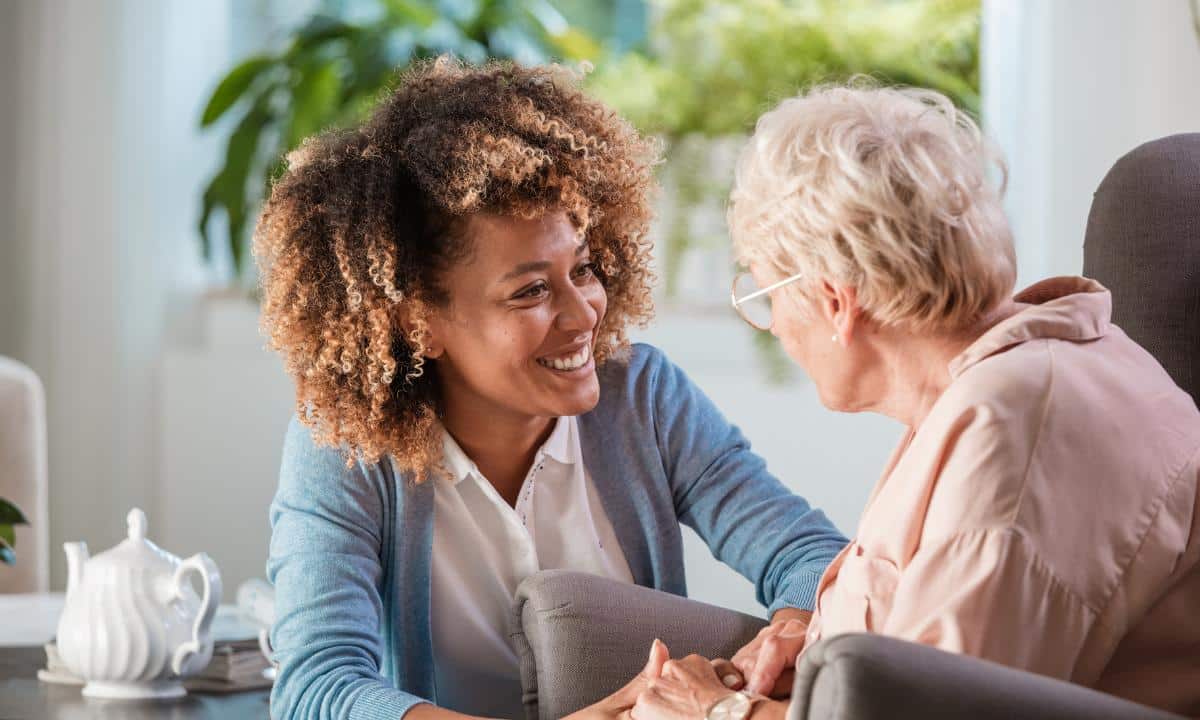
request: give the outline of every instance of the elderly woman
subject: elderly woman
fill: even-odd
[[[1093,281],[1073,276],[1043,281],[1011,297],[1015,276],[1014,247],[997,188],[988,179],[990,152],[976,125],[937,92],[829,86],[789,100],[762,118],[738,165],[729,218],[737,256],[750,270],[736,282],[734,304],[748,321],[775,334],[791,357],[807,371],[827,408],[847,412],[873,411],[895,418],[908,428],[863,511],[858,534],[821,578],[815,617],[806,632],[769,628],[757,652],[733,658],[752,693],[765,692],[805,646],[833,634],[864,631],[886,634],[1100,689],[1136,701],[1191,715],[1200,714],[1200,516],[1196,481],[1200,467],[1200,412],[1148,353],[1110,323],[1110,293]],[[633,718],[700,718],[710,711],[783,718],[785,704],[731,695],[707,661],[695,657],[669,662],[632,711]]]
[[[626,328],[650,316],[648,227],[654,148],[608,108],[585,96],[562,68],[466,67],[444,61],[415,68],[362,126],[313,138],[294,154],[264,209],[255,244],[262,271],[264,326],[296,386],[297,412],[286,439],[272,521],[268,574],[276,589],[276,622],[270,635],[281,670],[272,695],[272,714],[283,719],[524,717],[519,664],[507,630],[514,590],[538,569],[571,569],[685,595],[680,524],[694,528],[717,556],[751,580],[777,623],[790,622],[811,608],[820,575],[846,542],[823,516],[773,478],[742,436],[660,351],[625,340]],[[632,706],[640,680],[582,713],[581,717],[611,718]]]

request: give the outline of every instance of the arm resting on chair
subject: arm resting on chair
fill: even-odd
[[[575,572],[544,571],[526,579],[518,588],[511,631],[520,659],[526,713],[529,720],[560,718],[593,703],[622,687],[643,668],[652,640],[661,638],[675,658],[694,653],[710,657],[730,657],[767,624],[763,619],[646,588]]]

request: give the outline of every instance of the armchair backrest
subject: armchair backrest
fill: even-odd
[[[1157,359],[1180,387],[1197,399],[1200,392],[1200,132],[1170,136],[1141,145],[1118,160],[1097,188],[1087,223],[1084,248],[1084,274],[1102,283],[1113,293],[1113,322]]]

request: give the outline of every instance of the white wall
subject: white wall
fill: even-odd
[[[986,129],[999,143],[1012,163],[1007,207],[1016,233],[1021,285],[1046,276],[1081,273],[1084,230],[1093,192],[1114,161],[1141,143],[1169,134],[1200,131],[1200,46],[1188,0],[984,0],[983,111]]]
[[[53,549],[70,539],[86,539],[94,550],[106,548],[124,536],[124,514],[133,505],[142,505],[150,515],[152,537],[156,536],[158,428],[155,399],[157,374],[168,321],[167,306],[191,250],[198,184],[215,159],[211,141],[197,137],[194,130],[201,95],[228,62],[225,2],[118,0],[100,3],[65,0],[18,0],[3,7],[16,41],[4,50],[15,56],[15,73],[0,77],[5,92],[0,114],[14,131],[13,163],[0,167],[0,187],[14,207],[0,256],[4,279],[17,278],[3,297],[8,323],[0,327],[5,351],[32,365],[46,384],[50,459],[50,530]],[[61,551],[52,552],[52,585],[62,587],[65,573]]]

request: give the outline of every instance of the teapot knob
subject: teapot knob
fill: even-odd
[[[141,541],[146,539],[147,519],[145,513],[139,508],[132,508],[127,516],[128,538]]]

